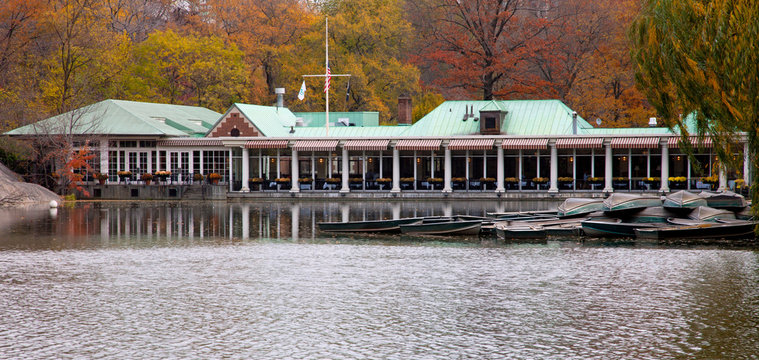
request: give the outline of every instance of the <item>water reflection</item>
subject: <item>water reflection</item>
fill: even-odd
[[[0,229],[10,234],[0,241],[0,248],[58,248],[90,246],[120,246],[123,241],[144,242],[157,239],[168,243],[182,239],[191,243],[196,240],[218,239],[243,240],[255,239],[296,241],[309,240],[331,235],[320,233],[317,228],[317,222],[344,222],[362,220],[391,219],[410,217],[462,214],[484,216],[489,212],[555,209],[556,202],[456,201],[403,201],[337,202],[315,201],[267,202],[233,202],[81,202],[58,209],[37,208],[5,209],[0,217],[10,219],[0,223]]]

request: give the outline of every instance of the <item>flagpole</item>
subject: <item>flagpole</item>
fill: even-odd
[[[329,76],[328,71],[329,66],[328,33],[328,17],[325,17],[325,76]],[[326,89],[326,122],[325,120],[326,128],[326,136],[329,137],[329,86]]]

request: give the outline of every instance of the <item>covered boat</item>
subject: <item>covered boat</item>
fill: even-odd
[[[644,228],[660,227],[664,225],[660,223],[624,223],[621,219],[615,218],[603,218],[587,220],[582,222],[582,230],[585,235],[592,237],[635,237],[635,229]]]
[[[322,222],[318,223],[319,230],[331,232],[372,232],[383,233],[400,232],[400,225],[413,223],[421,221],[423,218],[406,218],[404,219],[378,220],[370,221],[337,222]]]
[[[689,214],[688,218],[695,220],[704,221],[710,221],[712,222],[720,220],[731,220],[736,219],[735,214],[728,210],[721,209],[717,209],[710,207],[704,206],[700,206],[693,211]]]
[[[561,204],[558,207],[557,215],[565,217],[575,216],[587,214],[597,211],[603,210],[603,205],[604,199],[600,198],[568,198]]]
[[[667,209],[681,213],[687,213],[700,206],[707,206],[707,202],[705,198],[697,194],[685,190],[681,190],[668,195],[666,197],[663,203],[663,207],[667,208]]]
[[[666,239],[751,239],[755,238],[754,229],[756,222],[748,221],[738,221],[740,222],[720,223],[705,223],[690,225],[676,225],[657,228],[640,228],[635,230],[637,239],[661,240]]]
[[[707,201],[707,206],[720,209],[727,209],[737,211],[744,209],[747,205],[747,203],[744,196],[728,191],[717,193],[704,191],[698,194]]]
[[[410,224],[400,225],[401,232],[404,234],[417,235],[479,235],[482,225],[482,220],[475,220],[435,221],[429,221],[423,220]]]
[[[668,218],[676,217],[677,213],[672,211],[669,209],[662,206],[655,206],[653,207],[649,207],[636,212],[626,214],[623,218],[624,222],[638,223],[666,223]]]
[[[625,193],[613,193],[603,201],[603,211],[607,213],[617,214],[621,213],[637,211],[644,208],[651,207],[661,206],[662,202],[660,196],[640,195]]]

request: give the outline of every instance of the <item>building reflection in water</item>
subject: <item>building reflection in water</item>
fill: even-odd
[[[93,236],[98,237],[105,243],[127,239],[163,239],[169,242],[181,239],[255,239],[288,240],[314,239],[321,236],[316,225],[320,222],[342,222],[429,216],[448,216],[460,214],[483,216],[490,212],[541,210],[555,208],[557,202],[453,201],[428,201],[334,202],[314,201],[290,202],[259,201],[234,203],[218,202],[137,202],[133,203],[113,202],[79,203],[72,207],[61,208],[56,214],[50,214],[44,225],[35,229],[29,228],[29,232],[54,233],[62,237]]]

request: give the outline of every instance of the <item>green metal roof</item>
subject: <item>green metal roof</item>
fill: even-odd
[[[117,100],[108,99],[73,111],[48,118],[39,122],[21,127],[5,133],[7,135],[34,135],[42,133],[62,133],[67,124],[74,123],[73,134],[141,135],[146,136],[203,136],[221,114],[202,107]]]
[[[236,103],[226,112],[228,113],[234,108],[236,108],[261,131],[264,136],[271,137],[285,137],[290,136],[289,131],[290,127],[295,125],[296,117],[289,109],[284,107],[280,108],[273,106],[267,106],[244,104]]]
[[[402,135],[407,136],[444,136],[477,134],[480,130],[479,121],[473,121],[479,117],[479,111],[508,111],[500,132],[506,135],[572,135],[572,110],[559,100],[493,100],[491,101],[448,101],[444,102],[405,131]],[[583,134],[585,129],[592,129],[591,125],[578,116],[578,134]],[[474,110],[474,116],[464,117],[472,106]]]
[[[379,126],[379,112],[330,112],[330,126],[334,126],[340,118],[346,118],[353,124],[358,127],[375,126]],[[325,126],[325,120],[326,116],[324,112],[295,112],[295,116],[303,120],[303,125],[306,127],[321,127]]]

